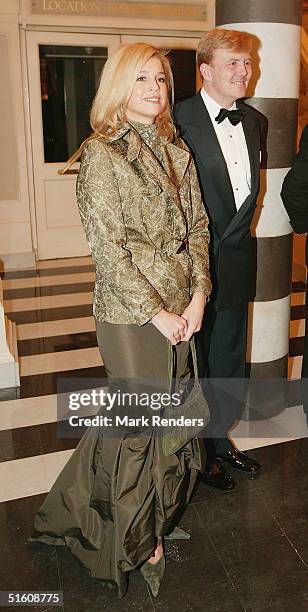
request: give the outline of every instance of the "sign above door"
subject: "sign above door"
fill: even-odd
[[[105,0],[32,0],[31,8],[33,14],[49,14],[100,16],[132,18],[169,19],[186,20],[202,22],[207,21],[208,18],[206,4],[197,2],[193,3],[169,2],[146,2],[130,0],[119,0],[115,1]]]
[[[109,33],[109,29],[113,28],[113,33],[138,33],[149,31],[168,31],[168,34],[178,36],[180,32],[199,34],[215,26],[215,0],[97,0],[20,0],[22,23],[26,29],[34,29],[38,26],[47,26],[49,30],[54,27],[60,27],[62,32],[66,28],[71,29],[77,27],[79,31],[84,31],[88,28],[99,30]]]

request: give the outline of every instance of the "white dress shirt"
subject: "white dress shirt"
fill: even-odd
[[[245,136],[241,122],[235,126],[231,124],[227,117],[223,122],[218,123],[215,119],[219,113],[221,106],[208,95],[206,91],[202,88],[200,93],[209,114],[219,142],[227,166],[232,187],[237,211],[251,192],[251,174],[250,163]],[[237,108],[235,101],[234,104],[229,110],[236,110]]]

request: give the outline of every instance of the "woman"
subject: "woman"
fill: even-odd
[[[165,54],[144,43],[123,46],[106,63],[91,113],[92,136],[82,146],[82,158],[77,185],[77,199],[82,221],[96,268],[94,307],[98,340],[110,387],[119,379],[140,381],[140,389],[150,378],[168,384],[168,345],[172,344],[176,353],[176,378],[187,380],[189,373],[188,365],[189,339],[201,326],[206,299],[211,289],[208,268],[208,239],[207,220],[201,200],[194,164],[186,146],[175,134],[168,101],[172,96],[172,74]],[[128,572],[138,567],[156,597],[165,566],[162,537],[173,529],[189,498],[202,462],[199,443],[195,438],[179,452],[168,457],[163,454],[160,436],[124,434],[112,438],[93,428],[82,439],[36,516],[34,538],[49,543],[67,545],[96,578],[116,584],[120,598],[126,593]]]

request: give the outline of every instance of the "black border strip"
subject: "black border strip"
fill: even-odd
[[[254,264],[257,271],[256,289],[254,301],[258,302],[271,301],[283,298],[290,294],[291,288],[292,262],[292,244],[293,234],[273,237],[263,237],[253,238],[253,242],[255,247],[255,260]]]
[[[10,279],[25,278],[41,277],[62,275],[71,274],[75,274],[95,271],[94,264],[89,264],[82,266],[78,265],[74,266],[68,266],[61,268],[59,267],[55,268],[37,269],[35,268],[31,269],[27,269],[12,271],[7,271],[1,274],[2,279],[6,280]]]
[[[66,351],[97,347],[96,331],[80,331],[80,332],[61,335],[41,337],[21,340],[18,340],[18,356],[29,356],[33,355]]]
[[[29,311],[6,312],[7,317],[17,324],[22,324],[53,321],[56,320],[93,316],[93,303],[88,304],[84,304],[71,306],[40,309],[36,309]]]
[[[253,97],[246,100],[248,104],[253,107],[266,116],[268,120],[267,149],[267,168],[270,169],[291,167],[296,147],[296,143],[298,116],[298,100],[294,98],[263,98]]]
[[[4,289],[3,294],[4,300],[20,299],[50,296],[59,295],[81,293],[88,292],[92,292],[94,287],[94,279],[92,282],[76,283],[68,283],[61,285],[54,285],[19,288]]]
[[[302,0],[216,0],[216,26],[234,23],[252,23],[256,22],[265,23],[281,23],[293,25],[301,25],[302,13]]]

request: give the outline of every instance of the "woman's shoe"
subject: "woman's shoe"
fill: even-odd
[[[143,564],[140,568],[142,574],[145,581],[148,585],[154,598],[156,598],[158,594],[161,583],[164,575],[165,569],[165,557],[163,553],[160,558],[157,562],[153,564],[148,561]]]

